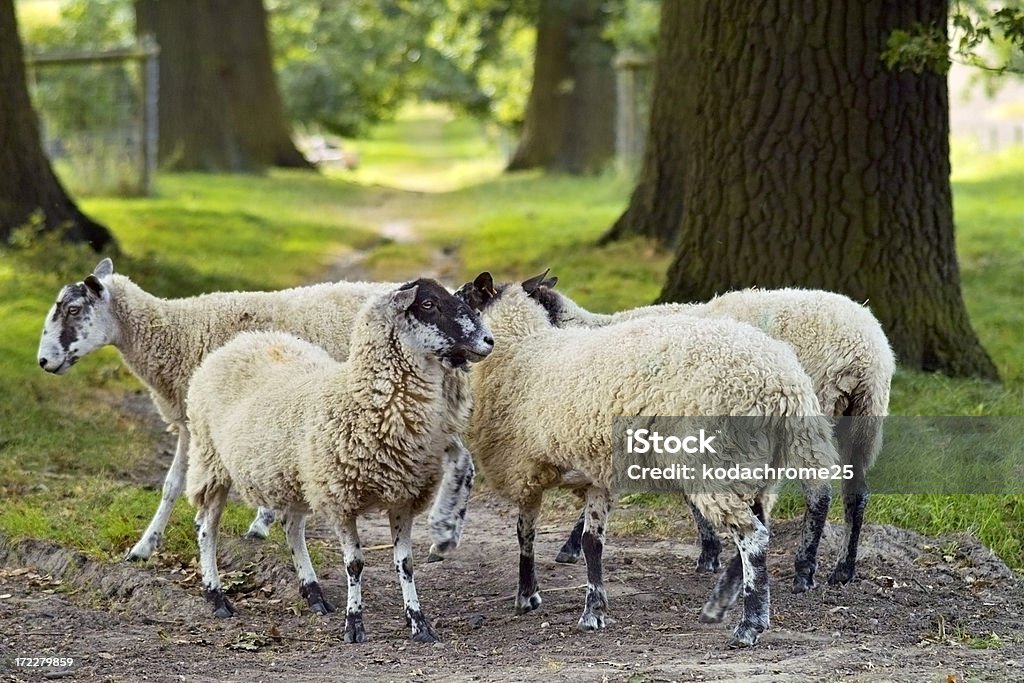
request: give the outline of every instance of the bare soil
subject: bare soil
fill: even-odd
[[[238,617],[216,620],[200,597],[195,567],[156,559],[148,565],[107,564],[46,542],[0,542],[0,680],[43,681],[45,673],[83,681],[311,681],[341,680],[550,681],[1024,681],[1024,593],[1018,579],[991,553],[969,537],[930,539],[893,527],[869,526],[865,532],[860,580],[844,587],[822,587],[801,596],[789,592],[792,553],[798,532],[795,521],[778,523],[770,559],[773,604],[772,627],[753,650],[727,650],[728,625],[701,625],[695,618],[715,579],[693,571],[697,551],[689,542],[613,536],[605,557],[613,622],[600,634],[580,634],[574,629],[584,599],[585,565],[560,565],[552,562],[572,518],[563,513],[538,536],[539,574],[545,604],[533,614],[515,616],[511,598],[516,582],[515,510],[484,491],[473,500],[463,546],[446,562],[416,565],[416,579],[424,607],[444,640],[434,646],[411,643],[403,620],[400,591],[391,566],[386,519],[378,515],[360,522],[367,559],[363,591],[369,643],[348,646],[340,638],[344,615],[313,616],[300,599],[289,562],[268,544],[227,537],[222,544],[222,572],[233,584]],[[330,554],[319,568],[324,589],[337,605],[344,606],[345,582],[339,559]],[[71,672],[11,666],[12,657],[72,656],[77,664]],[[823,567],[835,559],[841,528],[830,527],[823,544]],[[415,555],[424,559],[429,543],[422,522],[415,532]],[[323,528],[311,535],[326,538]]]

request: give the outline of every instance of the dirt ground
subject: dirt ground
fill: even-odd
[[[230,538],[221,545],[222,572],[233,585],[238,617],[215,620],[201,598],[194,568],[188,566],[105,564],[45,542],[0,543],[0,681],[324,681],[328,680],[575,681],[1016,681],[1024,681],[1024,591],[1018,579],[986,549],[970,538],[931,539],[890,527],[868,526],[864,539],[860,581],[795,596],[788,591],[797,529],[794,521],[776,524],[770,563],[772,578],[772,627],[753,650],[727,650],[728,625],[702,625],[695,618],[714,578],[693,572],[696,550],[689,542],[612,537],[605,552],[612,621],[603,633],[581,634],[574,629],[584,599],[585,565],[557,565],[553,560],[571,517],[547,518],[538,538],[539,576],[545,604],[535,613],[516,617],[511,606],[517,570],[514,510],[484,491],[473,500],[463,546],[446,562],[416,565],[416,579],[425,611],[433,620],[444,643],[423,646],[409,641],[388,548],[387,520],[380,515],[360,521],[367,554],[363,589],[368,643],[348,646],[340,638],[344,614],[311,615],[299,597],[289,562],[263,543]],[[318,568],[328,596],[343,607],[346,587],[340,562],[332,556]],[[12,657],[74,657],[72,670],[13,668]],[[835,560],[841,528],[830,526],[823,544],[823,567]],[[429,542],[421,518],[416,529],[415,556],[424,559]],[[315,528],[310,536],[327,538],[323,529]]]

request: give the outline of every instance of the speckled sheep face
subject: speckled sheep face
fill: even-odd
[[[563,320],[563,310],[564,306],[561,295],[552,290],[557,283],[557,277],[548,277],[548,271],[520,283],[523,290],[543,307],[551,324],[558,327]],[[501,294],[509,285],[505,284],[495,287],[491,273],[484,271],[472,282],[466,283],[456,291],[455,295],[464,301],[476,311],[483,311],[493,302],[499,298]]]
[[[40,367],[49,373],[62,374],[85,355],[113,341],[115,327],[110,310],[110,293],[100,280],[114,272],[110,259],[104,259],[84,281],[64,286],[50,310],[44,324],[37,357]]]
[[[464,368],[468,362],[475,362],[487,357],[494,345],[492,335],[476,313],[467,303],[448,292],[440,283],[429,279],[420,279],[405,285],[395,293],[393,301],[404,310],[407,326],[405,330],[406,343],[419,351],[436,355],[447,368]]]

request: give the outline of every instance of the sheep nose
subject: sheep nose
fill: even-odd
[[[483,337],[483,342],[493,347],[494,345],[494,340],[492,336],[488,335],[487,335]]]
[[[47,366],[49,362],[47,358],[43,357],[39,357],[39,364],[41,368],[46,369]]]

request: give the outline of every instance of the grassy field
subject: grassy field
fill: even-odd
[[[157,197],[134,199],[89,198],[83,208],[113,228],[124,250],[114,265],[147,289],[166,296],[182,296],[215,289],[270,289],[308,281],[349,249],[368,251],[367,265],[378,278],[395,278],[430,262],[426,254],[441,249],[456,253],[460,278],[490,268],[500,280],[525,277],[549,267],[562,279],[559,287],[592,309],[608,311],[649,302],[657,293],[670,257],[637,240],[599,249],[592,243],[625,206],[631,184],[617,175],[580,179],[529,173],[502,176],[499,141],[475,124],[421,108],[365,139],[347,142],[362,158],[358,171],[276,172],[263,176],[160,175]],[[114,560],[133,542],[155,508],[160,491],[138,485],[159,473],[153,435],[123,408],[124,397],[139,388],[110,349],[89,357],[64,377],[48,376],[36,367],[35,352],[43,318],[61,284],[87,275],[97,258],[89,253],[25,236],[20,249],[0,250],[0,320],[0,426],[0,533],[50,538]],[[1006,382],[1002,385],[901,371],[895,379],[892,413],[906,415],[1024,415],[1024,241],[1023,150],[993,157],[956,154],[954,186],[965,296],[973,323]],[[975,533],[1017,570],[1024,570],[1024,496],[878,496],[869,505],[869,520],[896,524],[935,534],[961,530]],[[632,496],[635,513],[622,528],[641,533],[669,533],[688,514],[675,499]],[[163,557],[185,559],[195,554],[189,505],[181,501],[170,526]],[[376,234],[382,223],[407,223],[419,238],[409,241],[384,241]],[[228,534],[245,528],[250,512],[235,504],[224,521]],[[780,510],[797,511],[798,501],[788,500]]]

